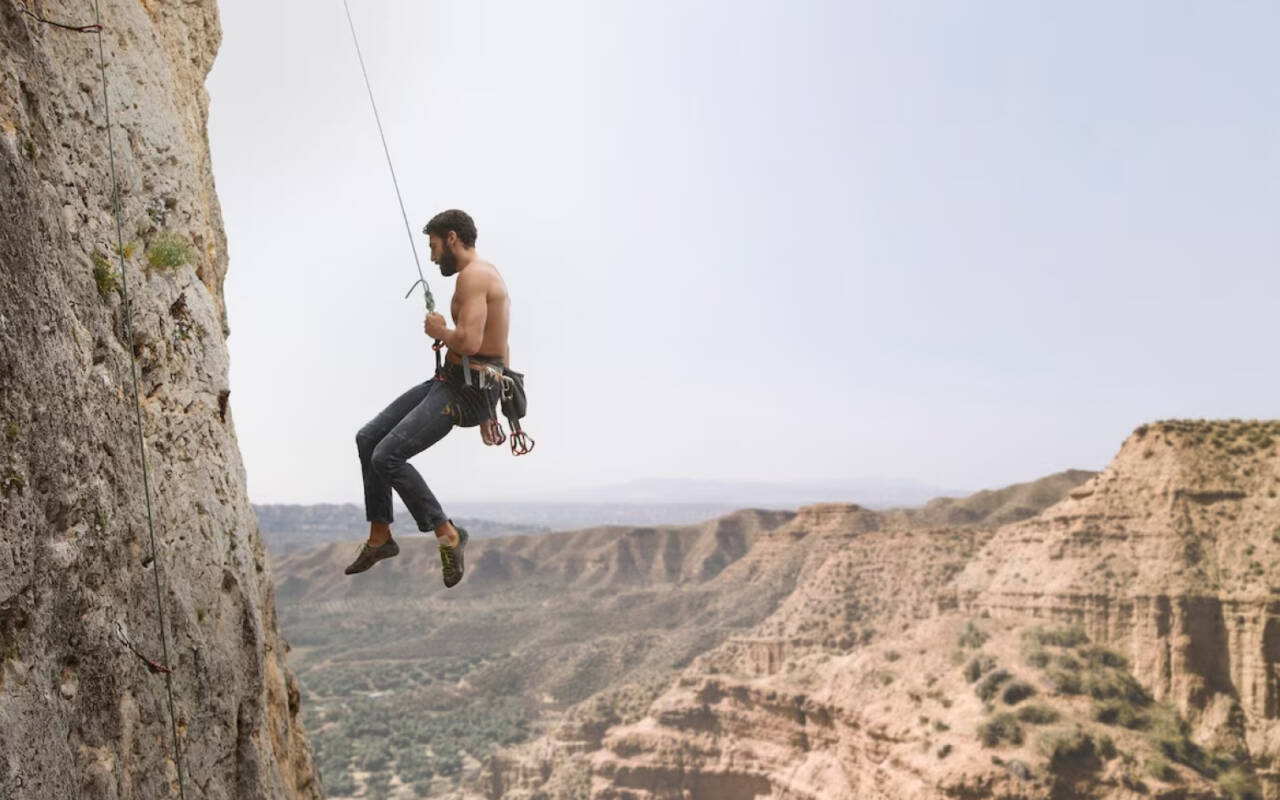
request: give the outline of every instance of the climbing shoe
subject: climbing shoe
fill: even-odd
[[[378,561],[398,555],[399,547],[392,537],[383,544],[376,547],[372,546],[366,541],[360,545],[355,559],[345,570],[345,574],[349,575],[366,571]]]
[[[469,539],[466,529],[455,525],[458,535],[458,544],[452,547],[442,543],[438,545],[442,564],[444,585],[449,589],[457,584],[463,576],[464,568],[464,549]]]

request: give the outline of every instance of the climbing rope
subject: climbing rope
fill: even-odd
[[[33,12],[20,0],[16,0],[19,9],[22,13],[43,24],[62,29],[74,32],[85,33],[101,33],[101,24],[81,25],[67,24],[47,19]]]
[[[161,564],[158,560],[143,425],[141,415],[141,401],[137,371],[130,301],[127,286],[127,272],[123,239],[119,188],[116,175],[110,106],[100,11],[100,0],[94,0],[95,28],[97,39],[107,137],[113,205],[117,237],[117,251],[121,273],[121,292],[126,314],[126,327],[134,393],[137,431],[142,468],[150,551],[149,560],[155,564],[153,571],[155,593],[164,664],[157,664],[142,656],[125,634],[121,626],[117,625],[117,636],[133,653],[146,662],[153,672],[163,672],[165,679],[180,798],[185,800],[185,779],[181,745],[178,732],[172,681],[172,668],[164,665],[170,664],[161,581]]]
[[[377,109],[371,84],[359,44],[348,0],[343,0],[345,10],[362,73],[392,179],[407,234],[420,280],[411,286],[406,295],[406,299],[420,283],[423,289],[426,308],[429,313],[435,313],[435,300],[424,276],[413,236],[396,176],[389,148]],[[441,342],[437,341],[433,347],[438,353]]]

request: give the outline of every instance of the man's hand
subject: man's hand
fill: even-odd
[[[424,323],[424,332],[433,339],[439,340],[443,339],[446,332],[448,330],[446,322],[443,316],[437,313],[428,313],[425,318]]]

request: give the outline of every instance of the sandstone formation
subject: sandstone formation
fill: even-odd
[[[603,702],[585,703],[538,743],[495,758],[472,796],[520,798],[860,798],[891,800],[946,798],[1280,798],[1280,455],[1280,422],[1167,421],[1137,428],[1104,472],[1079,478],[1062,499],[1034,517],[996,527],[981,524],[930,526],[927,515],[828,505],[803,509],[791,522],[757,539],[750,551],[724,571],[720,580],[749,582],[778,569],[792,575],[795,589],[751,633],[732,637],[700,657],[639,713],[622,720]]]
[[[153,571],[160,570],[187,798],[316,798],[322,795],[297,718],[299,695],[276,625],[271,576],[248,499],[229,398],[226,318],[222,293],[227,255],[206,140],[207,97],[202,86],[219,44],[220,30],[214,0],[103,0],[101,7],[122,212],[126,277],[119,271],[97,37],[40,25],[9,2],[0,8],[0,450],[0,798],[176,798],[178,789],[164,681],[117,641],[118,623],[148,659],[163,659]],[[128,279],[158,558],[151,562],[121,278]],[[94,5],[28,1],[32,10],[83,25]]]

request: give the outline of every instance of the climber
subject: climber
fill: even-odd
[[[432,378],[407,390],[358,431],[356,439],[363,477],[366,515],[371,530],[345,574],[363,572],[380,560],[396,556],[400,550],[391,535],[393,487],[422,531],[435,532],[446,588],[456,585],[463,577],[467,531],[448,518],[430,489],[408,459],[437,443],[454,427],[480,427],[485,444],[500,444],[502,434],[494,412],[502,391],[501,375],[509,364],[508,338],[510,303],[505,284],[494,265],[478,257],[475,247],[477,231],[471,216],[455,208],[435,215],[422,230],[429,238],[431,260],[439,266],[442,276],[458,275],[450,312],[456,327],[449,328],[441,314],[427,313],[423,331],[448,351],[445,359]]]

